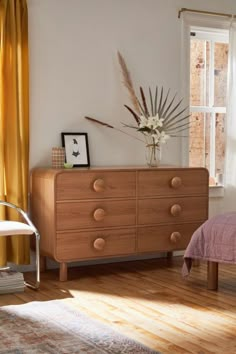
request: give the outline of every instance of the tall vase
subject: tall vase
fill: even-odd
[[[146,147],[146,162],[149,167],[156,167],[160,165],[161,159],[161,153],[160,146],[156,144],[147,144]]]

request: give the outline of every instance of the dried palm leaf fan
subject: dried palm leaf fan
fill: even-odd
[[[140,95],[141,99],[138,98],[135,92],[131,77],[124,59],[122,55],[118,51],[118,60],[120,65],[123,78],[123,83],[128,91],[132,105],[132,107],[125,104],[124,106],[132,115],[135,121],[136,125],[130,125],[122,123],[124,127],[127,127],[143,133],[152,133],[152,130],[148,126],[144,127],[140,127],[140,123],[143,116],[147,119],[157,117],[162,120],[162,126],[158,126],[158,131],[171,137],[179,137],[179,134],[188,129],[190,124],[189,120],[190,114],[184,114],[188,109],[188,107],[181,109],[182,99],[176,102],[176,94],[171,98],[169,98],[170,92],[170,88],[165,95],[163,87],[160,89],[156,85],[154,94],[149,86],[148,90],[149,102],[149,108],[145,93],[142,87],[140,87]],[[135,137],[111,125],[99,120],[86,116],[85,118],[95,123],[97,123],[106,127],[114,129],[144,142],[143,140]]]

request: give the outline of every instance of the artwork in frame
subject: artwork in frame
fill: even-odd
[[[89,153],[88,140],[88,134],[86,133],[81,133],[63,132],[61,133],[62,141],[62,145],[65,149],[65,157],[66,163],[71,164],[75,167],[89,167],[90,165]]]

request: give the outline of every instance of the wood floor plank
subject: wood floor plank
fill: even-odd
[[[165,336],[168,331],[172,334],[173,330],[176,333],[175,338],[179,333],[181,337],[185,333],[186,340],[190,334],[192,345],[194,341],[195,347],[195,351],[198,344],[202,340],[201,347],[205,348],[205,353],[212,352],[207,350],[208,346],[214,353],[220,347],[215,344],[217,342],[219,335],[219,331],[215,331],[215,333],[211,333],[211,340],[215,340],[213,346],[207,339],[201,340],[202,330],[197,329],[199,328],[188,323],[184,321],[178,321],[176,324],[177,318],[172,317],[173,311],[173,306],[171,311],[166,311],[167,306],[162,304],[158,307],[158,302],[156,298],[152,295],[152,300],[148,302],[155,304],[150,308],[147,306],[147,301],[142,301],[139,297],[139,299],[135,301],[135,297],[131,297],[131,299],[126,295],[122,297],[119,296],[119,289],[115,298],[108,295],[107,296],[103,294],[103,296],[99,298],[99,304],[101,307],[101,302],[108,303],[114,307],[110,311],[114,311],[115,307],[117,308],[116,313],[119,311],[126,312],[128,311],[122,309],[129,309],[128,314],[130,311],[136,311],[132,313],[132,318],[135,318],[136,323],[140,323],[140,315],[147,316],[154,323],[161,322],[161,330],[159,327],[157,331],[161,331],[165,328]],[[93,297],[88,295],[88,300],[93,305]],[[103,285],[100,284],[95,286],[93,290],[97,289]],[[228,334],[228,339],[232,339],[233,335]],[[208,326],[211,322],[208,319]],[[148,324],[149,329],[151,324]],[[202,349],[198,347],[198,350]],[[138,319],[136,317],[139,315]],[[190,346],[188,343],[188,347]],[[97,299],[98,302],[98,296]]]
[[[86,313],[90,316],[133,338],[154,349],[166,354],[186,354],[190,353],[199,354],[221,353],[234,354],[236,350],[236,338],[235,334],[236,320],[236,265],[220,264],[219,279],[219,291],[207,291],[207,263],[192,268],[189,278],[184,280],[181,275],[181,270],[183,262],[182,257],[174,257],[170,259],[156,259],[68,268],[68,281],[62,283],[58,279],[58,270],[49,270],[41,274],[41,286],[39,291],[34,291],[26,287],[24,293],[0,295],[0,306],[25,303],[33,301],[47,301],[55,299],[67,299],[71,305]],[[25,273],[25,278],[33,280],[34,274]]]

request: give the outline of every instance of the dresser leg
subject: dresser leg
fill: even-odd
[[[208,283],[207,288],[210,290],[217,290],[218,286],[218,264],[219,263],[215,262],[208,261],[208,266],[207,281]]]
[[[40,258],[40,270],[41,272],[45,272],[47,268],[46,259],[46,257],[41,255]]]
[[[59,280],[62,281],[67,281],[67,263],[63,262],[61,263],[60,264],[60,269]]]

